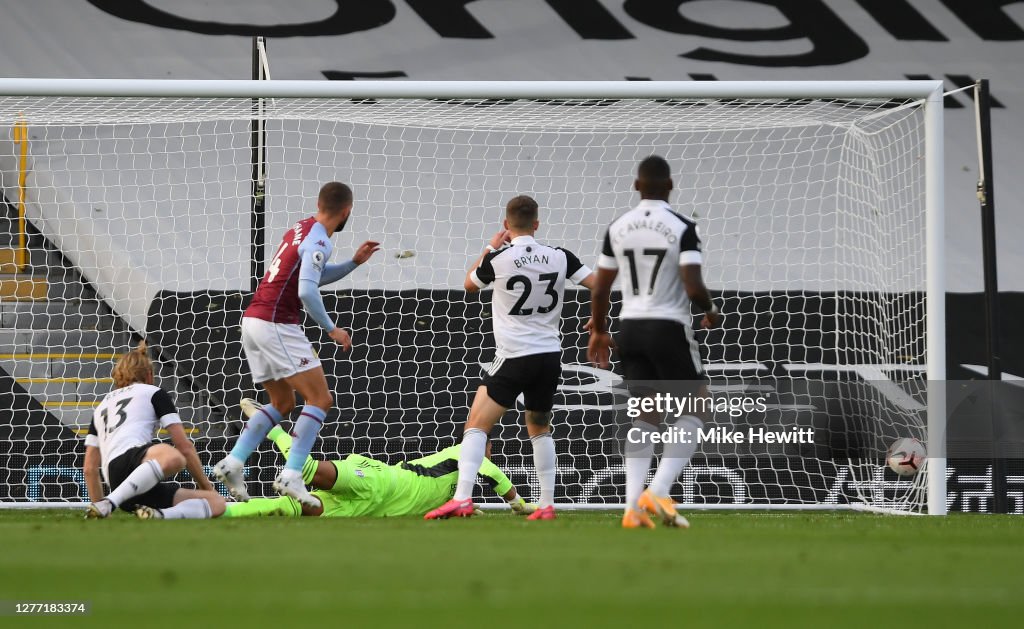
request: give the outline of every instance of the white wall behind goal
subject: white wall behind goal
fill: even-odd
[[[654,27],[620,2],[604,0],[600,3],[628,37],[584,36],[542,0],[525,0],[515,3],[485,0],[437,10],[433,23],[401,1],[361,3],[368,7],[392,6],[390,17],[365,25],[349,14],[352,33],[274,36],[270,42],[272,76],[279,79],[317,79],[332,71],[356,75],[378,72],[415,79],[677,79],[713,77],[722,80],[904,79],[910,76],[991,78],[994,94],[1004,106],[993,112],[1001,290],[1024,291],[1024,212],[1019,211],[1024,192],[1024,179],[1013,176],[1014,165],[1024,162],[1024,40],[1010,32],[1024,25],[1024,5],[1015,2],[1001,8],[978,7],[978,16],[1001,12],[991,24],[1011,33],[1001,40],[981,32],[937,0],[909,0],[921,17],[904,32],[925,32],[921,19],[942,37],[929,40],[897,35],[857,3],[834,0],[809,0],[806,14],[830,17],[814,25],[819,32],[802,31],[807,25],[794,25],[791,39],[780,41],[757,35],[795,20],[769,4],[738,1],[684,3],[676,11],[698,25],[692,34]],[[149,3],[166,13],[162,23],[114,15],[89,2],[4,2],[0,31],[0,76],[172,78],[248,78],[251,45],[244,27],[260,33],[260,27],[319,22],[334,13],[337,4],[324,0],[211,4],[197,0]],[[974,187],[978,170],[970,99],[963,94],[952,98],[962,107],[946,110],[947,286],[953,292],[981,291],[980,230]],[[488,35],[474,38],[455,36],[465,11]],[[298,211],[296,197],[289,194],[288,217],[273,216],[272,235]],[[837,57],[825,54],[824,37],[846,46]],[[728,32],[752,29],[749,41],[731,40]],[[700,25],[719,26],[718,36],[706,36]],[[697,51],[722,53],[720,60],[703,59]],[[239,154],[237,164],[245,171],[249,155]],[[143,7],[148,3],[125,0],[120,6]],[[403,233],[399,246],[416,237]],[[354,4],[343,3],[342,12],[354,11]],[[789,56],[795,60],[779,63],[772,60]]]
[[[248,286],[250,191],[246,124],[224,123],[193,126],[185,136],[169,125],[31,128],[26,197],[26,216],[89,280],[105,300],[137,330],[146,330],[146,314],[154,296],[161,290],[184,291],[209,289],[238,290]],[[0,142],[0,175],[5,188],[16,190],[18,163],[11,142]]]

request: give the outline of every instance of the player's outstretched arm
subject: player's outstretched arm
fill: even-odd
[[[498,495],[505,499],[515,513],[525,515],[529,514],[536,510],[537,506],[531,503],[527,503],[517,492],[512,482],[486,455],[477,474],[483,478],[485,484]],[[406,466],[415,466],[429,469],[445,465],[449,466],[453,463],[457,466],[461,449],[461,444],[456,444],[424,457],[406,462]]]
[[[331,250],[312,246],[305,248],[305,243],[300,248],[301,258],[299,274],[298,295],[306,312],[313,318],[315,322],[327,332],[329,337],[341,345],[344,351],[348,351],[351,347],[351,340],[347,332],[336,325],[327,312],[319,288],[322,274]]]
[[[536,510],[537,506],[526,502],[517,492],[512,482],[490,459],[485,457],[483,460],[478,474],[484,477],[486,484],[491,487],[493,491],[504,499],[516,514],[526,515]]]
[[[173,445],[184,457],[186,462],[186,468],[196,483],[198,489],[212,491],[214,487],[206,475],[193,443],[186,434],[181,423],[174,423],[166,426]]]
[[[373,254],[380,250],[380,242],[370,241],[366,241],[358,248],[351,259],[337,264],[326,264],[321,274],[318,284],[324,286],[340,280],[352,272],[359,266],[368,261]]]
[[[334,264],[327,264],[318,282],[319,286],[324,286],[333,283],[342,279],[355,270],[359,265],[353,260],[347,260],[343,262]]]

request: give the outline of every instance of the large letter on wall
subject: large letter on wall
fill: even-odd
[[[820,0],[742,0],[748,3],[772,6],[785,16],[789,23],[780,27],[754,28],[726,28],[692,20],[684,16],[680,9],[693,0],[627,0],[623,8],[633,18],[651,27],[670,32],[720,39],[749,42],[807,39],[812,43],[812,50],[806,53],[773,55],[753,55],[729,52],[701,47],[679,56],[690,59],[769,67],[838,65],[864,57],[869,51],[866,43]]]
[[[270,37],[322,36],[341,35],[374,29],[391,21],[395,15],[394,5],[388,0],[336,0],[337,8],[332,15],[318,22],[268,25],[212,22],[189,19],[155,8],[143,0],[88,0],[92,5],[109,14],[122,19],[168,29],[211,35],[265,36]]]

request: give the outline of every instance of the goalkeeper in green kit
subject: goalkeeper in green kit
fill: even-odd
[[[392,517],[410,515],[422,515],[437,505],[448,501],[454,493],[458,477],[458,464],[460,445],[456,445],[422,458],[391,465],[353,453],[342,460],[320,461],[307,457],[302,469],[303,480],[314,489],[311,493],[321,504],[316,507],[304,506],[292,497],[252,498],[248,502],[228,503],[224,518],[265,516],[362,517]],[[536,505],[528,503],[519,496],[510,480],[497,466],[485,458],[479,473],[486,485],[505,499],[515,513],[525,515],[536,509]],[[267,435],[287,460],[291,447],[292,437],[278,426]]]

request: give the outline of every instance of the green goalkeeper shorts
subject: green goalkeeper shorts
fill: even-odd
[[[340,461],[331,461],[337,470],[337,479],[334,486],[329,490],[317,490],[312,493],[322,501],[324,511],[321,517],[354,517],[375,515],[375,510],[380,507],[393,482],[393,472],[387,464],[359,455],[353,454]]]

